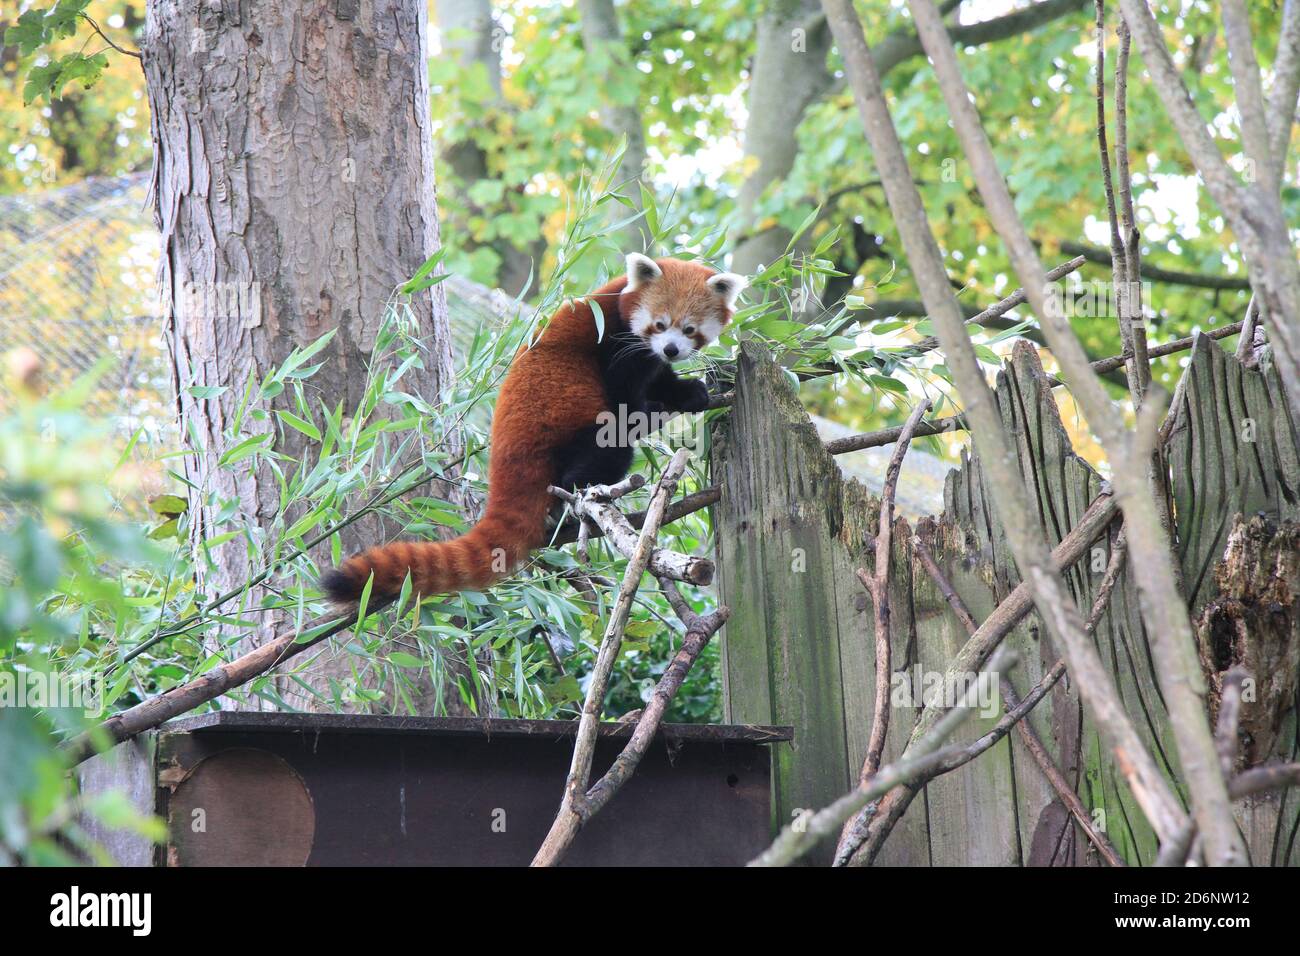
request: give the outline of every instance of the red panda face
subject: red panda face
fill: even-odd
[[[737,297],[747,284],[746,278],[732,273],[719,273],[700,263],[671,259],[653,260],[639,253],[627,255],[627,285],[622,294],[621,310],[632,332],[645,342],[647,347],[666,362],[680,362],[715,340],[733,313]]]

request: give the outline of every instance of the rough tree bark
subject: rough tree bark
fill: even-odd
[[[258,0],[212,5],[150,0],[142,47],[153,124],[155,213],[163,244],[159,282],[181,421],[200,444],[198,454],[184,460],[187,476],[200,491],[192,495],[194,544],[214,535],[216,513],[229,501],[256,535],[281,511],[277,482],[267,466],[225,472],[216,466],[248,377],[259,379],[297,347],[337,328],[312,384],[329,402],[354,407],[364,386],[366,367],[389,295],[439,246],[428,104],[425,3],[414,0],[309,0],[289,5]],[[420,338],[430,346],[425,370],[415,372],[410,385],[432,399],[451,376],[445,297],[437,284],[412,301]],[[238,539],[212,551],[215,567],[202,573],[200,588],[211,595],[244,583],[260,562]],[[377,535],[377,524],[361,520],[345,536],[345,550]],[[348,676],[346,661],[325,654],[314,676]],[[226,386],[219,397],[198,399],[189,388]],[[267,625],[248,637],[243,650],[268,638]]]

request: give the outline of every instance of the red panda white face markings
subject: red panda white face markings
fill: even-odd
[[[658,263],[639,253],[627,255],[627,282],[625,293],[638,293],[638,300],[627,319],[630,330],[642,339],[657,356],[668,362],[680,362],[717,338],[734,309],[737,297],[747,284],[746,278],[733,273],[717,273],[708,276],[701,285],[697,274],[686,273],[690,279],[683,280],[681,270],[671,270],[667,276]],[[697,264],[694,269],[704,272]]]

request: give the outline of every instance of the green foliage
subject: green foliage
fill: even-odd
[[[0,33],[6,48],[0,58],[0,111],[8,121],[0,126],[0,192],[38,188],[97,175],[116,174],[147,166],[150,152],[148,112],[141,61],[113,50],[85,17],[89,17],[121,48],[129,50],[138,45],[132,36],[144,23],[144,0],[59,0],[55,3],[19,0],[12,15],[0,13]]]
[[[44,399],[20,387],[15,390],[16,404],[0,420],[0,768],[0,862],[61,863],[102,857],[83,829],[80,814],[89,813],[110,826],[126,826],[156,835],[157,822],[141,818],[113,794],[85,803],[75,793],[53,746],[60,736],[82,730],[100,710],[129,692],[130,671],[111,683],[102,681],[104,657],[148,612],[166,555],[139,523],[124,518],[121,494],[130,490],[130,471],[107,423],[86,418],[79,409],[95,386],[95,372],[54,396]],[[48,689],[54,685],[88,692],[80,707],[36,706],[33,702],[56,702]],[[27,685],[46,688],[44,699],[26,694]]]
[[[454,381],[440,397],[415,394],[405,380],[429,359],[404,291],[395,292],[372,353],[365,392],[353,409],[331,402],[311,386],[333,332],[301,347],[261,379],[249,378],[219,439],[218,469],[236,475],[265,463],[280,487],[277,516],[259,527],[209,482],[195,482],[176,467],[203,439],[182,434],[179,448],[154,445],[143,430],[128,436],[81,410],[96,384],[94,374],[48,398],[38,394],[30,367],[0,425],[0,677],[40,671],[98,686],[107,711],[120,710],[194,679],[241,652],[240,641],[272,617],[301,631],[327,611],[316,586],[321,566],[344,558],[340,532],[363,516],[378,513],[403,536],[428,537],[466,530],[466,508],[446,496],[482,500],[487,448],[486,410],[513,356],[533,339],[547,315],[578,289],[567,278],[597,249],[609,196],[584,177],[540,308],[479,331]],[[579,569],[569,550],[544,547],[517,576],[492,591],[415,598],[407,587],[394,610],[363,609],[356,626],[333,640],[351,661],[351,677],[312,687],[303,677],[309,651],[230,695],[288,709],[283,690],[290,684],[323,707],[381,713],[415,713],[421,688],[436,688],[435,713],[451,706],[531,718],[576,715],[609,609],[607,596],[582,597],[565,576]],[[119,801],[82,806],[52,748],[58,739],[85,728],[86,715],[31,704],[0,707],[0,753],[7,771],[0,797],[0,845],[8,856],[31,862],[98,858],[77,820],[82,811],[156,835],[156,825],[125,813]],[[658,592],[648,587],[637,600],[606,708],[613,716],[641,706],[680,642],[680,626]],[[668,715],[669,720],[719,720],[716,648],[709,648]],[[244,549],[258,573],[226,594],[212,595],[197,586],[225,549]],[[708,519],[699,513],[672,525],[670,546],[699,553],[711,546]],[[175,484],[142,503],[136,479],[161,464]],[[653,474],[669,449],[667,436],[647,440],[634,467]],[[592,570],[618,579],[625,561],[596,542]],[[403,288],[415,290],[440,279],[436,255]],[[702,456],[682,484],[688,493],[704,484]],[[190,387],[193,399],[215,401],[225,390]],[[198,504],[208,517],[200,533],[193,524]],[[643,508],[649,489],[627,502]],[[703,596],[687,596],[702,611]]]
[[[33,7],[23,12],[15,25],[5,32],[5,43],[15,45],[22,56],[29,56],[58,40],[74,36],[82,22],[90,0],[59,0],[54,6],[46,8]],[[80,82],[87,89],[97,81],[107,65],[108,57],[102,52],[89,55],[76,51],[46,57],[46,62],[34,64],[28,72],[23,95],[24,103],[29,104],[43,97],[49,100],[61,97],[65,88],[73,82]]]
[[[692,8],[686,20],[668,5],[626,4],[618,6],[623,35],[630,38],[625,51],[609,44],[590,51],[583,44],[577,6],[572,4],[528,3],[501,8],[501,26],[512,38],[499,96],[480,63],[463,63],[451,56],[435,57],[430,64],[433,112],[440,146],[447,161],[440,168],[440,202],[452,268],[482,283],[495,284],[505,245],[526,249],[539,236],[550,242],[550,252],[558,242],[579,176],[618,149],[618,135],[603,125],[602,110],[612,106],[635,106],[643,118],[652,157],[694,153],[704,144],[699,129],[729,130],[733,122],[718,92],[733,87],[748,54],[755,26],[751,8],[737,0],[716,0]],[[689,184],[692,227],[721,225],[703,177]],[[456,159],[466,148],[480,152],[486,168],[467,178]],[[582,273],[579,287],[594,287],[595,270]],[[595,76],[608,76],[607,82],[591,82]],[[604,72],[611,61],[618,68]]]

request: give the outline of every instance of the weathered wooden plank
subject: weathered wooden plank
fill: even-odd
[[[1282,384],[1276,370],[1266,361],[1256,370],[1243,368],[1238,360],[1213,341],[1201,335],[1189,353],[1188,382],[1175,413],[1178,418],[1169,442],[1180,556],[1194,616],[1214,594],[1213,569],[1224,550],[1234,516],[1262,513],[1276,520],[1300,520],[1300,436],[1289,417]]]
[[[883,754],[885,762],[902,754],[918,711],[905,696],[894,692],[893,683],[882,691],[876,687],[874,641],[874,602],[856,580],[856,568],[874,569],[874,557],[864,545],[852,547],[853,542],[844,541],[834,549],[835,559],[832,574],[837,584],[837,610],[845,708],[846,739],[850,770],[856,775],[865,759],[877,692],[890,694],[890,726]],[[908,548],[894,547],[890,575],[891,643],[891,669],[894,674],[905,674],[915,655],[912,565]],[[876,862],[881,866],[907,866],[930,865],[929,831],[923,814],[906,816]],[[878,529],[880,502],[855,480],[844,483],[845,513],[868,516],[874,534]],[[897,519],[893,531],[893,541],[905,543],[912,534],[906,520]]]
[[[925,788],[924,805],[930,828],[931,859],[934,865],[1015,865],[1021,862],[1021,843],[1016,811],[1016,792],[1009,741],[1005,739],[975,761],[930,782]],[[930,681],[942,676],[951,660],[969,636],[925,571],[918,567],[914,582],[914,600],[917,618],[918,665]],[[929,543],[933,554],[956,591],[963,596],[972,614],[980,620],[995,603],[980,566],[970,564],[959,551],[945,547],[941,539]],[[994,688],[990,688],[989,708],[966,722],[953,736],[953,742],[969,742],[986,732],[1003,712]],[[921,801],[915,801],[904,817],[905,822],[923,808]],[[931,529],[923,527],[918,530],[925,535]]]
[[[782,824],[795,807],[823,806],[852,783],[865,750],[875,693],[871,601],[854,580],[853,569],[871,564],[863,543],[878,519],[879,503],[854,483],[844,481],[814,435],[792,388],[759,349],[747,345],[738,364],[737,402],[714,464],[724,493],[716,518],[723,598],[734,610],[723,644],[728,716],[731,720],[795,724],[796,745],[778,765],[775,803]],[[1170,453],[1180,557],[1197,603],[1209,598],[1235,506],[1290,518],[1300,509],[1300,448],[1276,376],[1264,361],[1260,371],[1244,370],[1215,346],[1201,341],[1193,351]],[[881,863],[1088,865],[1097,859],[1014,734],[975,761],[930,783],[900,823],[879,859]],[[1036,352],[1024,344],[999,375],[996,397],[1049,544],[1060,543],[1102,488],[1102,478],[1073,451]],[[1020,581],[978,461],[965,454],[944,485],[944,514],[916,528],[977,621],[984,618]],[[1116,849],[1131,863],[1150,863],[1156,855],[1156,839],[1066,677],[1029,720]],[[1127,569],[1093,635],[1141,738],[1172,781],[1178,777],[1170,730],[1143,627],[1135,578]],[[941,675],[967,635],[939,592],[913,558],[907,525],[899,521],[891,571],[893,676]],[[1253,799],[1239,811],[1256,862],[1294,863],[1300,852],[1300,800],[1290,794]],[[1032,614],[1007,638],[1022,660],[1010,678],[1021,694],[1060,656]],[[1089,557],[1066,571],[1065,580],[1081,610],[1090,610],[1118,531],[1114,526]],[[898,754],[916,712],[893,701],[886,757]],[[1284,716],[1272,751],[1278,758],[1300,755],[1294,711]],[[997,715],[968,722],[957,739],[974,739]],[[797,553],[821,579],[792,571]]]
[[[82,763],[76,770],[79,792],[87,797],[112,791],[124,796],[132,808],[141,815],[154,814],[156,741],[154,734],[150,733],[121,744]],[[116,866],[145,867],[154,865],[155,846],[152,840],[130,828],[110,827],[92,813],[83,813],[79,821],[90,839],[104,849]]]
[[[802,810],[818,808],[846,791],[854,779],[847,748],[836,591],[849,583],[834,580],[836,538],[844,529],[843,480],[796,398],[783,384],[780,373],[755,345],[744,344],[737,359],[736,402],[713,456],[715,476],[727,490],[716,512],[720,555],[746,557],[730,561],[719,579],[720,599],[734,609],[723,638],[729,719],[750,722],[763,713],[796,729],[794,743],[774,751],[774,815],[777,822],[788,822]],[[824,846],[820,862],[827,862],[832,848]]]

